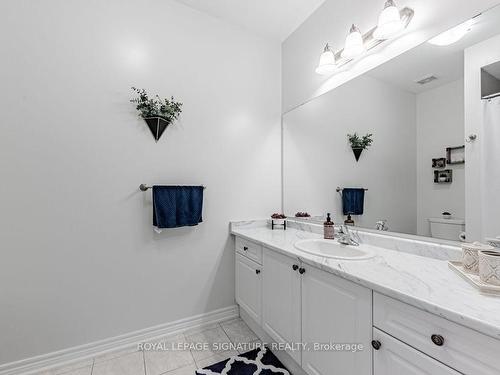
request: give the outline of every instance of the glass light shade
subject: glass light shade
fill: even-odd
[[[399,33],[404,29],[404,25],[401,19],[400,13],[393,0],[387,0],[384,9],[379,16],[378,25],[373,34],[374,38],[380,40],[384,40],[389,39],[393,37]]]
[[[349,33],[346,38],[344,50],[343,50],[341,55],[343,58],[350,59],[354,58],[360,55],[366,51],[366,49],[364,45],[363,38],[359,29],[353,24]]]
[[[318,74],[325,75],[332,74],[336,69],[336,61],[334,52],[330,49],[330,47],[327,43],[326,45],[323,52],[320,57],[319,65],[316,69],[316,73]]]
[[[473,20],[469,20],[464,23],[444,32],[436,37],[429,40],[428,43],[439,46],[445,46],[450,45],[457,42],[461,39],[470,31],[472,26],[473,26],[474,22]]]

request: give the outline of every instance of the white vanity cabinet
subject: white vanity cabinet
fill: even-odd
[[[255,254],[261,254],[262,250],[261,246],[238,238],[237,237],[236,243],[235,276],[235,298],[240,307],[244,309],[257,324],[261,324],[262,310],[262,265],[253,260],[261,259]]]
[[[262,328],[270,335],[272,339],[279,343],[299,343],[301,340],[301,283],[299,271],[299,262],[295,259],[281,254],[272,250],[263,248],[263,265],[265,269],[263,276],[263,311]],[[297,363],[301,364],[301,355],[300,351],[288,351],[288,353]]]
[[[292,350],[287,353],[309,375],[488,375],[500,375],[500,340],[480,333],[472,329],[455,323],[327,272],[300,262],[292,255],[266,248],[250,241],[236,238],[236,300],[240,306],[269,338],[278,343],[291,344],[302,343],[308,345],[306,350]],[[313,350],[315,343],[362,344],[365,349],[357,352]]]
[[[448,367],[402,342],[375,328],[374,327],[373,339],[378,349],[374,349],[373,360],[373,375],[460,375],[460,373]]]
[[[316,268],[305,265],[301,267],[306,271],[302,275],[302,340],[306,343],[318,343],[359,344],[363,346],[362,350],[354,353],[350,351],[328,351],[316,350],[304,351],[302,355],[302,367],[309,375],[336,375],[363,374],[368,375],[372,373],[372,352],[371,348],[372,312],[372,294],[371,290]]]
[[[372,299],[371,290],[310,266],[302,264],[295,259],[271,250],[263,248],[263,329],[278,343],[307,343],[311,350],[287,352],[310,375],[355,374],[371,374],[371,355]],[[359,343],[364,346],[363,350],[356,353],[345,351],[312,350],[315,343]]]
[[[427,355],[429,359],[433,358],[453,368],[461,373],[469,375],[500,375],[500,340],[481,334],[469,328],[457,324],[433,314],[429,313],[384,295],[374,292],[373,307],[373,325],[378,329],[392,336]],[[384,342],[380,340],[383,349]]]

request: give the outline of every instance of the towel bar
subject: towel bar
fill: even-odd
[[[140,191],[147,191],[147,190],[152,188],[152,186],[148,186],[145,184],[141,184],[139,187]],[[203,185],[203,189],[206,189],[205,185],[204,187]]]
[[[336,190],[336,192],[340,192],[344,189],[343,188],[337,187]],[[368,189],[366,188],[363,190],[368,191]]]

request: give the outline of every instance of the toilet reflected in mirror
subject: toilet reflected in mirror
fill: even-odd
[[[433,218],[429,218],[430,230],[431,237],[435,238],[448,240],[455,241],[461,238],[465,231],[465,220],[461,219],[434,218]]]

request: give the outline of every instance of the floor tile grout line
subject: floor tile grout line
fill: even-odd
[[[193,363],[195,366],[196,368],[197,366],[197,364],[191,349],[189,349],[189,352],[191,356]],[[188,339],[188,336],[184,333],[182,333],[182,335],[184,338],[185,343],[190,343]]]
[[[126,352],[119,354],[118,354],[114,357],[108,359],[104,359],[98,362],[95,361],[99,359],[100,355],[101,356],[114,353],[113,351],[99,355],[98,356],[93,358],[94,362],[94,364],[98,364],[103,363],[123,357],[127,355],[130,355],[138,352],[142,352],[142,350],[133,350],[135,351]],[[119,353],[123,350],[117,350],[116,353]],[[136,343],[135,345],[134,343],[134,347],[139,344],[140,343]],[[127,349],[122,349],[125,350]]]
[[[147,375],[147,370],[145,357],[145,353],[142,349],[141,353],[142,352],[143,361],[144,371],[144,375]]]
[[[216,326],[220,326],[220,323],[216,323],[214,324],[207,325],[203,328],[195,329],[188,329],[182,333],[185,337],[187,341],[187,337],[205,332],[216,328]],[[191,330],[194,332],[189,332]]]
[[[192,352],[192,350],[189,351],[194,364],[197,369],[198,369],[198,365],[196,361]]]
[[[228,339],[231,344],[235,345],[235,343],[231,339],[226,331],[222,325],[222,324],[219,323],[220,326],[222,330]]]

